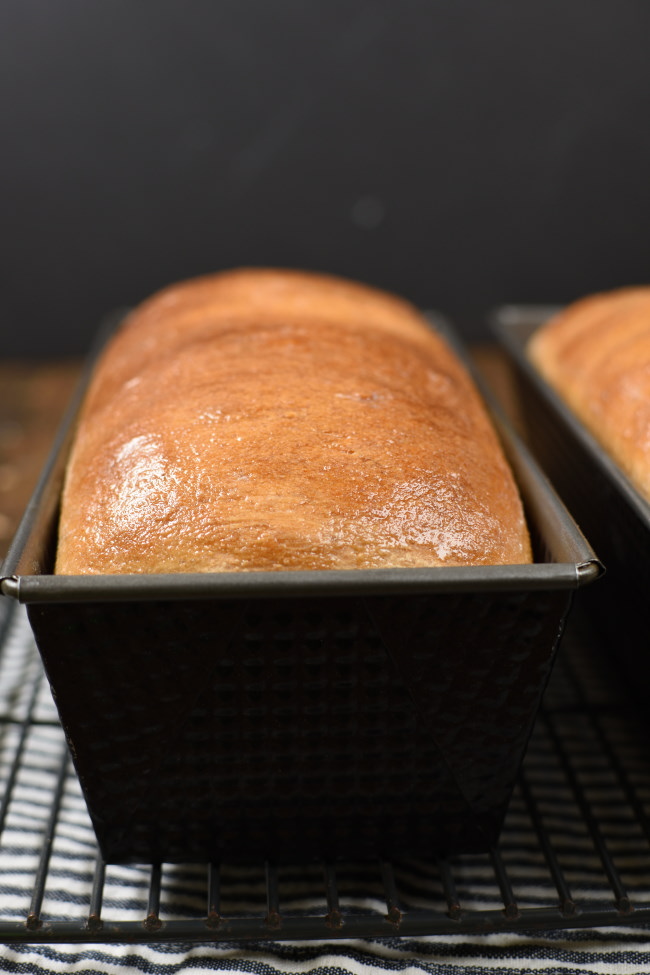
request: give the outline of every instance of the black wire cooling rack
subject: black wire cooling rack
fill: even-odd
[[[645,724],[579,610],[574,613],[530,745],[498,847],[485,854],[435,862],[320,863],[298,866],[264,863],[257,866],[147,864],[127,866],[106,865],[99,857],[74,771],[22,609],[4,601],[0,608],[0,942],[118,942],[288,940],[411,936],[638,924],[650,921],[650,765]]]

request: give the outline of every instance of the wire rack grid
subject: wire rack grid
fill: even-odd
[[[642,924],[650,921],[650,771],[645,724],[579,610],[573,616],[530,744],[499,844],[487,854],[427,862],[316,863],[304,865],[170,864],[113,865],[102,862],[44,674],[22,609],[2,600],[0,629],[0,942],[205,942],[410,937],[467,932],[486,932]]]

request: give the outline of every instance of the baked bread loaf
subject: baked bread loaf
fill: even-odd
[[[173,285],[151,298],[129,315],[101,357],[82,408],[63,491],[56,568],[57,573],[163,573],[298,569],[335,569],[522,563],[531,561],[530,545],[518,492],[498,440],[470,378],[444,341],[407,302],[369,287],[328,276],[291,271],[241,269]]]
[[[593,295],[573,303],[539,329],[529,342],[528,354],[538,370],[625,473],[640,493],[650,502],[650,287],[635,287]]]

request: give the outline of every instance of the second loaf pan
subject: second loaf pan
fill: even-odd
[[[312,858],[443,855],[488,849],[497,839],[575,589],[599,576],[601,564],[525,450],[499,418],[494,417],[523,495],[537,562],[520,566],[146,576],[65,577],[52,575],[59,497],[75,410],[73,406],[3,568],[2,591],[26,605],[103,855],[107,861],[307,860]]]
[[[527,356],[527,344],[534,333],[558,308],[514,305],[497,309],[492,318],[493,329],[514,367],[527,435],[532,449],[573,515],[602,558],[608,572],[596,590],[585,594],[585,601],[607,636],[619,670],[635,693],[647,700],[647,690],[650,685],[650,664],[647,651],[647,596],[650,586],[650,506],[598,442],[538,372]]]

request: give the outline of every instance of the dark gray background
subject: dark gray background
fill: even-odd
[[[288,0],[0,0],[1,148],[0,152],[2,341],[0,354],[50,356],[84,352],[104,312],[140,299],[171,280],[237,264],[293,265],[347,274],[402,293],[421,304],[451,313],[468,339],[483,336],[485,310],[504,301],[562,302],[592,290],[649,280],[650,247],[650,3],[644,0]]]

